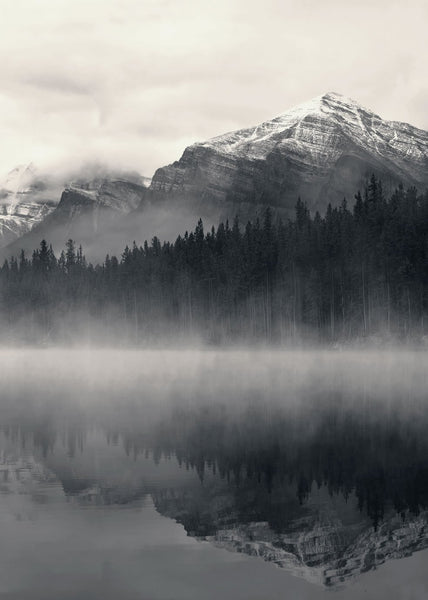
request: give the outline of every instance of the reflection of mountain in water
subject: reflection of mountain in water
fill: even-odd
[[[189,535],[209,542],[217,547],[258,557],[309,581],[330,587],[343,583],[379,566],[387,560],[401,558],[428,547],[428,511],[399,515],[390,507],[375,530],[370,518],[358,510],[358,501],[352,493],[346,501],[342,494],[331,494],[325,486],[312,490],[303,504],[299,499],[296,486],[287,482],[269,488],[253,479],[243,479],[239,482],[208,473],[203,482],[185,469],[168,470],[174,463],[157,456],[159,477],[153,477],[154,454],[130,460],[119,446],[115,446],[116,456],[109,452],[97,456],[98,472],[94,472],[91,457],[86,455],[85,447],[78,450],[78,456],[70,457],[68,440],[64,444],[56,443],[41,463],[41,457],[3,455],[0,464],[0,494],[31,494],[37,502],[42,502],[45,488],[61,490],[75,504],[82,506],[122,505],[132,503],[150,494],[159,513],[181,523]],[[94,447],[94,436],[100,440],[100,436],[93,433],[89,436],[90,456]],[[17,519],[32,519],[17,508]]]
[[[377,529],[356,509],[355,499],[350,499],[347,504],[342,497],[330,497],[324,487],[312,496],[299,513],[295,508],[283,514],[283,524],[280,530],[275,530],[269,521],[256,521],[246,520],[233,512],[235,507],[226,505],[225,496],[209,490],[200,504],[194,499],[201,496],[197,490],[194,495],[169,490],[155,495],[155,505],[160,513],[171,517],[182,523],[190,534],[227,550],[257,556],[309,581],[327,586],[336,586],[382,564],[387,560],[401,558],[428,547],[428,512],[424,511],[417,516],[409,514],[403,518],[391,510]]]
[[[261,402],[255,398],[226,402],[223,396],[198,397],[197,403],[174,395],[170,402],[122,401],[118,411],[116,398],[73,408],[72,404],[33,403],[18,411],[16,404],[3,403],[0,446],[4,458],[11,447],[23,456],[32,456],[28,463],[17,461],[16,474],[5,458],[0,466],[4,490],[23,473],[28,480],[61,483],[62,493],[79,505],[126,504],[150,494],[159,513],[180,522],[190,535],[226,549],[260,557],[306,579],[331,587],[346,581],[393,558],[401,558],[428,547],[428,461],[427,416],[422,396],[390,396],[386,402],[376,402],[351,391],[318,389],[296,403],[283,403],[280,397]]]

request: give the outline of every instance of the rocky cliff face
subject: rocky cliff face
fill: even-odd
[[[167,199],[171,202],[190,202],[207,211],[207,207],[219,215],[252,214],[269,204],[285,214],[293,210],[298,196],[308,203],[309,209],[324,211],[329,201],[336,205],[346,196],[351,203],[357,189],[363,187],[369,176],[373,173],[382,178],[387,188],[394,188],[399,182],[424,188],[428,185],[428,133],[404,123],[383,121],[380,117],[349,99],[334,93],[328,93],[257,126],[222,135],[202,143],[196,143],[186,149],[179,161],[157,170],[153,178],[150,190],[155,197]]]
[[[20,237],[8,245],[3,251],[4,256],[17,255],[22,248],[29,253],[37,247],[42,239],[48,240],[57,250],[63,247],[67,239],[71,238],[85,245],[89,245],[95,236],[114,226],[115,221],[134,210],[140,205],[146,191],[145,185],[134,177],[131,179],[102,177],[104,178],[88,181],[77,181],[69,186],[63,191],[57,204],[52,206],[51,210],[38,220],[34,220],[29,230],[22,232]]]
[[[61,196],[60,202],[49,218],[46,218],[42,226],[38,226],[35,230],[38,234],[42,229],[50,227],[54,224],[66,226],[71,231],[75,222],[81,218],[86,218],[90,229],[96,233],[100,226],[103,218],[126,214],[135,209],[141,203],[146,187],[124,180],[111,180],[107,179],[98,184],[79,187],[73,185],[65,189]]]

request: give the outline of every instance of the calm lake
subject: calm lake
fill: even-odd
[[[398,351],[307,351],[169,350],[10,349],[0,351],[0,600],[91,599],[191,600],[364,599],[422,600],[428,598],[428,355],[424,352]]]

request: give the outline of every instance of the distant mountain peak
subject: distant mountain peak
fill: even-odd
[[[297,140],[299,135],[287,135],[291,128],[296,126],[309,117],[330,118],[338,124],[356,124],[366,136],[368,128],[362,121],[362,115],[372,121],[381,120],[374,112],[364,107],[352,99],[336,92],[328,92],[303,103],[296,105],[280,115],[253,127],[246,128],[224,134],[213,138],[201,144],[194,145],[215,146],[220,150],[227,152],[240,152],[241,150],[245,153],[253,151],[254,158],[258,158],[266,149],[270,149],[269,139],[275,145],[280,134],[285,132],[287,139],[292,137]]]
[[[386,193],[390,192],[400,183],[424,189],[428,184],[428,133],[406,123],[385,120],[353,99],[336,92],[327,92],[257,125],[226,133],[187,147],[180,160],[156,171],[150,189],[160,197],[188,202],[192,200],[202,207],[211,207],[211,213],[228,219],[237,214],[243,219],[253,218],[255,211],[262,211],[267,204],[287,215],[293,214],[296,201],[299,196],[307,203],[310,210],[324,211],[329,203],[337,206],[346,196],[351,202],[358,189],[362,189],[372,173],[384,180]]]
[[[32,183],[36,176],[36,169],[33,163],[31,163],[18,165],[6,174],[0,181],[0,189],[10,192],[15,193],[26,190]]]
[[[326,103],[331,102],[335,102],[346,105],[353,105],[360,106],[360,104],[356,101],[350,97],[340,93],[332,91],[325,93],[318,97],[321,101]]]
[[[67,172],[41,172],[32,163],[19,165],[10,171],[0,182],[0,248],[14,243],[17,239],[21,240],[18,244],[32,244],[35,248],[42,237],[49,238],[52,228],[59,226],[70,227],[83,220],[86,216],[91,226],[98,222],[98,212],[102,210],[117,214],[126,214],[138,206],[150,181],[135,172],[128,172],[121,169],[112,169],[100,163],[85,163],[73,171]],[[45,222],[45,229],[39,232],[38,226]],[[35,237],[28,237],[33,230]],[[17,246],[16,254],[22,247]],[[33,248],[25,246],[28,251]]]
[[[357,109],[359,108],[370,112],[353,99],[337,92],[327,92],[302,103],[295,105],[282,113],[284,116],[292,113],[303,114],[314,112],[330,112],[338,109],[351,107]]]
[[[347,111],[360,112],[371,115],[379,120],[381,118],[370,109],[364,106],[352,98],[336,92],[328,92],[319,97],[320,109],[323,112],[334,112]]]

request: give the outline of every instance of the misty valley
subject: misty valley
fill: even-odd
[[[43,598],[243,598],[325,598],[334,593],[338,599],[422,597],[428,591],[425,575],[428,546],[428,483],[427,396],[428,372],[425,352],[417,350],[378,351],[209,349],[205,347],[178,350],[86,349],[1,349],[0,474],[1,571],[0,588],[4,598],[28,599]]]

